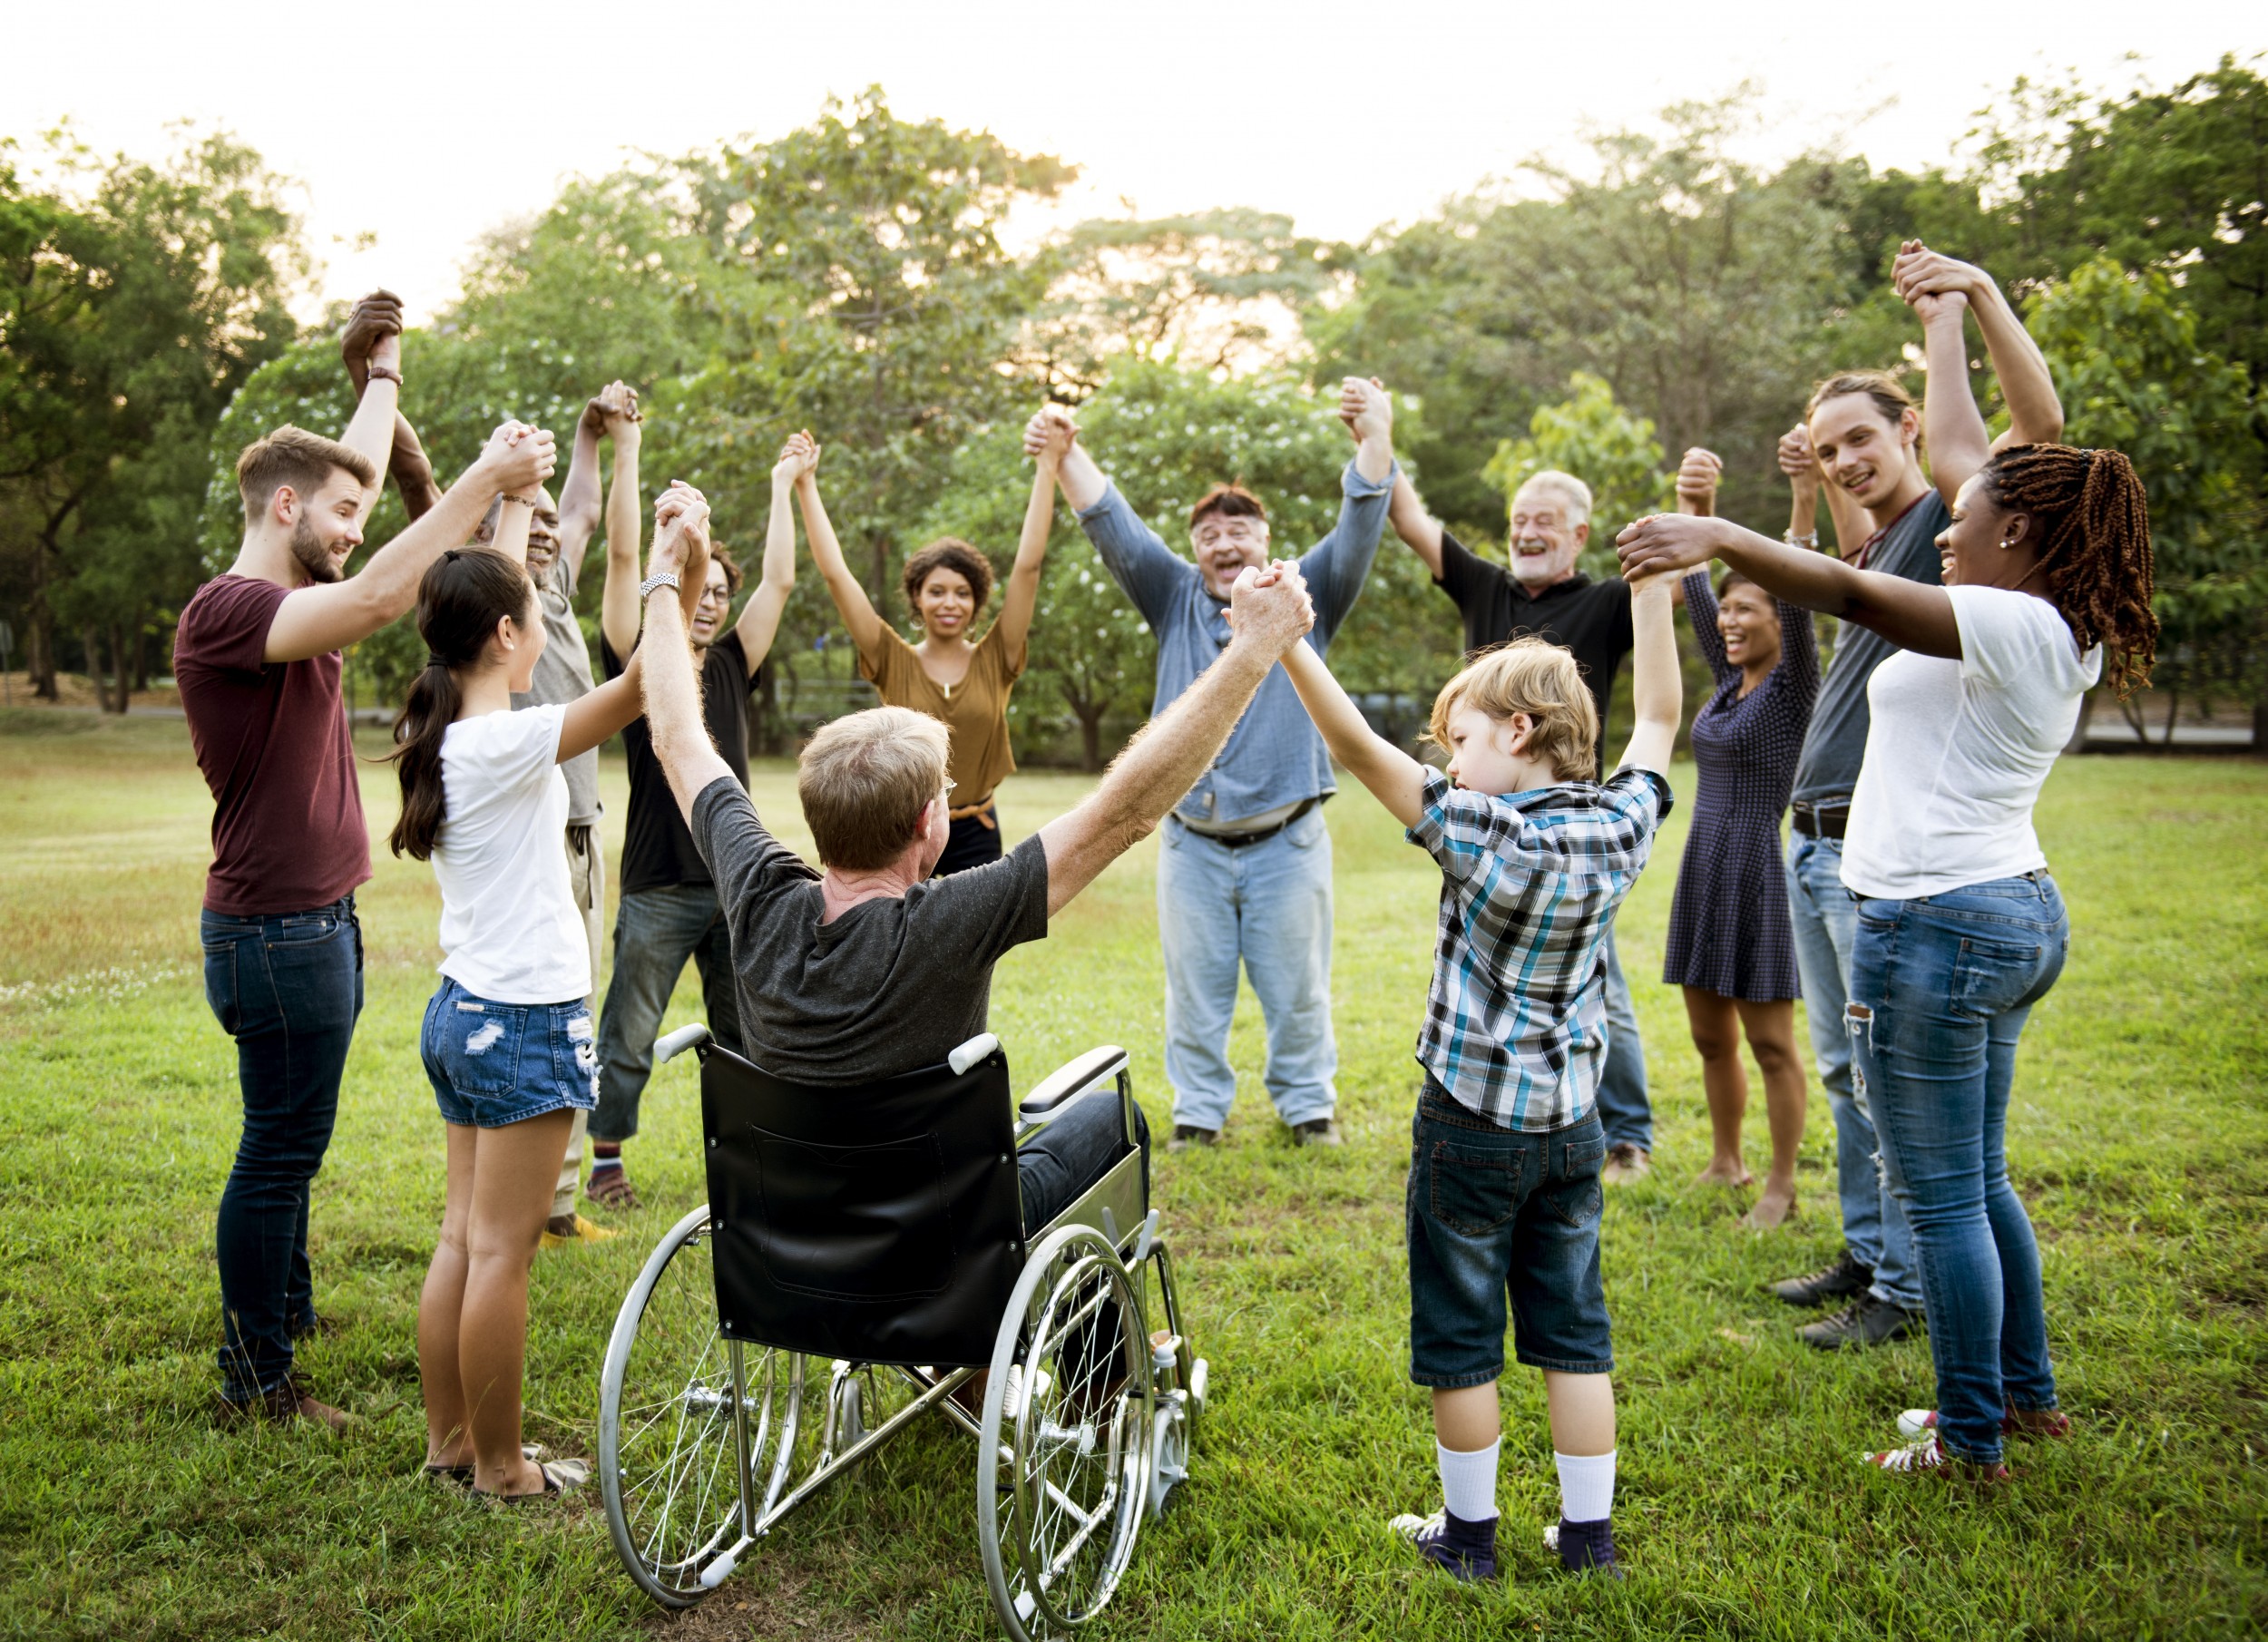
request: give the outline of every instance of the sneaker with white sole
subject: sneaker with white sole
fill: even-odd
[[[1422,1556],[1452,1578],[1466,1582],[1492,1581],[1497,1576],[1493,1542],[1498,1519],[1493,1517],[1476,1523],[1451,1518],[1445,1507],[1424,1518],[1408,1513],[1393,1517],[1388,1525],[1391,1531],[1414,1547]]]
[[[1592,1523],[1575,1524],[1565,1521],[1545,1527],[1542,1537],[1545,1549],[1559,1557],[1563,1572],[1597,1574],[1618,1579],[1628,1577],[1617,1559],[1609,1519]]]

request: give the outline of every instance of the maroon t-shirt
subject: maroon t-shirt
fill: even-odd
[[[288,589],[230,572],[206,582],[181,614],[174,642],[174,675],[199,763],[216,801],[211,865],[203,905],[213,912],[238,916],[304,913],[339,900],[370,877],[368,840],[341,693],[343,660],[338,651],[284,664],[265,661],[268,633]]]

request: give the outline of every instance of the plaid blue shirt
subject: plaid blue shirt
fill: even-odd
[[[1606,1053],[1605,942],[1615,911],[1646,864],[1657,829],[1673,803],[1667,783],[1651,770],[1626,768],[1603,784],[1571,783],[1498,797],[1458,790],[1438,770],[1426,773],[1423,812],[1406,836],[1433,856],[1444,873],[1436,963],[1416,1058],[1460,1103],[1501,1127],[1529,1132],[1554,1131],[1579,1120],[1591,1110]]]

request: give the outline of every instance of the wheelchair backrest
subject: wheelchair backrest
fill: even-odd
[[[962,1074],[943,1064],[862,1087],[818,1088],[783,1081],[714,1042],[702,1047],[702,1106],[719,1323],[727,1337],[801,1353],[873,1363],[957,1366],[986,1363],[1024,1256],[1008,1069],[998,1049]]]

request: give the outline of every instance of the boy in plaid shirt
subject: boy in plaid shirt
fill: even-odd
[[[1617,774],[1595,783],[1598,711],[1569,651],[1530,637],[1483,652],[1440,691],[1428,736],[1451,755],[1445,777],[1374,733],[1311,646],[1295,645],[1283,662],[1334,758],[1377,796],[1443,869],[1436,964],[1416,1053],[1426,1076],[1416,1115],[1407,1211],[1412,1292],[1412,1379],[1432,1388],[1445,1509],[1392,1524],[1430,1560],[1460,1579],[1494,1578],[1500,1377],[1509,1295],[1517,1359],[1543,1372],[1561,1491],[1561,1522],[1544,1535],[1569,1570],[1616,1572],[1610,1516],[1616,1456],[1611,1345],[1598,1249],[1604,1134],[1593,1103],[1606,1053],[1604,943],[1616,909],[1642,870],[1671,797],[1666,777],[1682,702],[1667,575],[1633,587],[1635,730]]]

